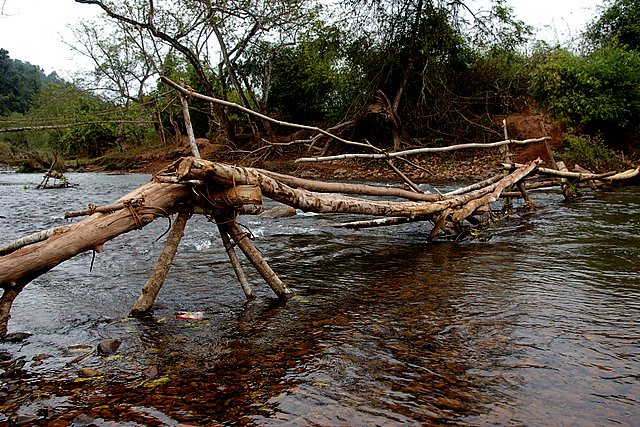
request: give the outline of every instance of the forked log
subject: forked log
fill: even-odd
[[[292,293],[280,279],[267,263],[262,256],[249,239],[246,233],[240,227],[234,219],[226,224],[227,231],[240,248],[247,258],[261,275],[266,282],[280,299],[288,299],[292,297]]]
[[[217,225],[223,244],[231,263],[237,278],[245,295],[248,300],[251,300],[257,298],[249,283],[245,273],[241,266],[240,261],[233,247],[227,224],[222,221],[217,223]]]

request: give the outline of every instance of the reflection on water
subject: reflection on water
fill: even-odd
[[[153,316],[142,321],[125,318],[163,245],[155,240],[168,226],[161,221],[108,243],[90,271],[91,254],[83,254],[31,283],[16,302],[9,330],[34,333],[24,344],[3,343],[0,348],[26,363],[16,375],[28,386],[0,388],[8,404],[0,405],[0,423],[17,412],[25,414],[48,408],[49,419],[72,421],[81,414],[99,425],[286,425],[414,425],[418,424],[497,425],[634,425],[640,417],[640,325],[640,248],[639,197],[634,188],[600,191],[569,204],[552,195],[537,199],[542,208],[526,218],[509,220],[495,229],[489,242],[427,244],[425,231],[418,225],[352,232],[328,227],[348,216],[306,215],[276,220],[241,218],[256,237],[256,245],[297,296],[285,304],[278,302],[250,267],[246,270],[259,298],[247,303],[229,265],[214,227],[201,218],[192,219]],[[143,176],[71,175],[80,188],[45,192],[23,189],[32,175],[0,175],[0,244],[33,230],[63,224],[62,212],[92,203],[107,203],[148,180]],[[115,357],[92,356],[68,367],[65,363],[106,337],[122,339],[123,345]],[[176,310],[205,310],[206,319],[195,323],[174,319]],[[80,367],[100,370],[105,375],[77,382]]]

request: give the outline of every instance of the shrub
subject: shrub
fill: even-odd
[[[603,172],[617,168],[623,161],[610,149],[605,145],[602,139],[599,135],[593,136],[573,135],[569,134],[565,138],[565,143],[564,150],[558,155],[565,163],[578,164],[583,167],[595,172]]]
[[[584,57],[577,56],[564,50],[554,51],[540,64],[533,74],[531,87],[533,96],[541,107],[556,118],[561,119],[573,126],[583,126],[586,132],[593,134],[600,131],[605,136],[622,134],[634,130],[640,118],[640,53],[625,50],[618,47],[603,47]]]

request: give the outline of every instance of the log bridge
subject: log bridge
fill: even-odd
[[[0,287],[3,291],[0,301],[0,337],[6,336],[11,307],[15,299],[29,282],[66,260],[86,251],[102,252],[106,242],[121,234],[143,227],[160,217],[173,217],[168,237],[154,269],[131,310],[131,315],[137,316],[149,313],[167,274],[188,220],[194,214],[203,214],[217,224],[224,247],[247,299],[255,298],[234,248],[238,247],[278,297],[285,300],[291,297],[291,292],[270,267],[237,222],[238,215],[258,213],[264,196],[301,210],[322,213],[345,213],[360,214],[376,218],[335,226],[354,228],[382,226],[415,221],[428,221],[432,223],[429,241],[441,234],[458,236],[482,224],[481,218],[493,214],[490,205],[503,197],[521,197],[530,202],[527,192],[551,186],[598,186],[635,177],[640,173],[640,167],[623,172],[597,175],[540,168],[540,160],[522,164],[503,164],[504,171],[492,178],[447,194],[426,194],[395,187],[390,188],[370,185],[313,181],[254,168],[234,166],[200,159],[196,157],[186,157],[175,162],[153,177],[150,182],[108,205],[102,206],[89,205],[88,209],[66,213],[65,218],[87,217],[76,223],[39,232],[18,240],[0,249]],[[367,198],[363,196],[385,196],[384,200]]]
[[[216,224],[233,269],[246,297],[250,299],[256,298],[234,249],[238,247],[278,297],[284,300],[291,298],[291,292],[267,263],[237,222],[238,215],[259,213],[263,196],[307,212],[361,214],[378,218],[335,225],[336,227],[357,228],[387,226],[416,221],[427,221],[433,224],[428,237],[430,242],[440,234],[457,237],[466,235],[494,219],[491,204],[505,197],[503,212],[510,213],[512,197],[523,197],[526,209],[534,206],[527,192],[559,186],[565,198],[574,197],[579,187],[596,187],[633,178],[640,174],[640,168],[598,175],[587,171],[570,172],[560,162],[556,165],[548,146],[553,169],[540,168],[540,159],[524,164],[511,164],[507,145],[546,142],[548,137],[519,141],[509,139],[504,121],[505,140],[486,144],[464,144],[445,147],[425,148],[388,153],[366,142],[348,141],[322,129],[280,121],[227,101],[205,96],[162,76],[162,82],[178,91],[193,156],[180,159],[154,176],[150,182],[106,206],[89,205],[88,209],[64,213],[66,218],[89,216],[75,224],[41,231],[19,239],[0,249],[0,337],[6,336],[13,302],[28,283],[63,262],[85,251],[103,252],[105,243],[121,234],[143,227],[159,217],[174,217],[164,247],[148,280],[143,286],[139,297],[130,310],[131,316],[141,316],[149,313],[163,284],[184,233],[186,223],[193,214],[202,214]],[[299,158],[296,163],[338,160],[350,158],[370,158],[383,160],[404,182],[410,190],[359,184],[321,182],[303,179],[259,169],[235,166],[201,159],[191,125],[188,103],[185,96],[232,108],[271,123],[317,133],[310,141],[312,147],[317,138],[325,137],[349,146],[355,146],[375,152],[366,154],[345,154],[337,156]],[[392,163],[390,159],[412,155],[472,148],[488,148],[499,147],[505,152],[506,163],[502,164],[503,171],[489,179],[445,194],[425,194]],[[386,200],[373,200],[364,196],[381,196]]]

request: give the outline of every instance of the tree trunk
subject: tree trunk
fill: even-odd
[[[81,222],[69,226],[61,233],[56,233],[46,240],[24,247],[0,258],[0,288],[7,289],[24,285],[62,262],[89,250],[101,250],[104,243],[124,233],[141,228],[161,216],[166,216],[176,211],[178,205],[191,199],[193,194],[187,186],[155,182],[151,182],[119,199],[120,203],[144,195],[145,203],[143,207],[130,209],[126,208],[108,214],[96,213]]]

